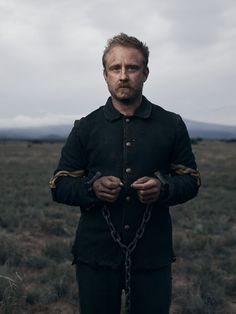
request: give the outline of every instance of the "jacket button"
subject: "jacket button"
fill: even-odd
[[[126,224],[125,226],[124,224],[124,228],[127,232],[130,228],[130,225]]]
[[[131,121],[129,120],[131,119],[127,118],[125,120],[127,123]]]
[[[126,198],[126,202],[127,200],[129,202],[131,198],[130,196],[126,196],[125,200]]]
[[[131,168],[126,168],[126,170],[125,170],[127,174],[129,174],[133,171],[132,170]]]
[[[126,142],[126,146],[129,147],[131,146],[131,142]]]

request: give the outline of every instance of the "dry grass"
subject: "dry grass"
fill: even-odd
[[[77,289],[74,277],[74,269],[70,266],[71,262],[70,249],[79,216],[79,209],[60,205],[52,203],[48,184],[48,180],[56,166],[62,143],[52,143],[0,142],[0,172],[1,178],[0,223],[0,312],[4,314],[41,313],[50,313],[77,314]],[[198,197],[192,201],[172,209],[175,245],[175,250],[178,258],[173,267],[173,297],[172,314],[236,313],[235,303],[236,299],[236,220],[235,216],[236,200],[235,188],[236,176],[236,143],[212,142],[203,141],[193,146],[202,176],[202,187]]]

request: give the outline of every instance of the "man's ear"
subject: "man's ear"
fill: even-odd
[[[103,75],[106,82],[107,80],[107,72],[105,68],[103,70]]]
[[[149,68],[147,67],[145,67],[144,72],[144,83],[146,81],[149,75]]]

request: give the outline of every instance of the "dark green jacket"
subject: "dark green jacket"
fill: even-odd
[[[109,206],[113,223],[120,234],[124,243],[130,243],[141,221],[145,206],[139,202],[135,190],[130,187],[131,183],[142,176],[153,176],[157,170],[164,175],[168,183],[168,193],[153,205],[152,215],[144,234],[133,253],[132,259],[134,268],[159,268],[172,262],[174,258],[172,246],[172,229],[169,206],[185,202],[195,196],[198,191],[198,179],[189,172],[179,174],[172,171],[173,165],[180,165],[190,169],[196,169],[196,164],[191,148],[190,140],[185,125],[180,116],[165,110],[158,106],[153,104],[143,97],[142,103],[132,117],[126,117],[119,113],[113,106],[110,97],[106,104],[79,121],[76,121],[64,147],[63,147],[60,161],[55,173],[64,170],[71,172],[84,169],[86,174],[82,177],[60,176],[56,182],[56,188],[52,190],[54,201],[74,206],[80,206],[81,215],[73,248],[74,261],[80,261],[95,265],[102,265],[116,268],[123,262],[123,256],[119,247],[112,239],[107,225],[101,211],[104,204],[95,197],[89,190],[88,182],[98,170],[105,176],[110,175],[119,177],[124,184],[120,196],[116,202]]]

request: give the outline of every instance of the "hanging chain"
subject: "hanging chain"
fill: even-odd
[[[110,211],[108,207],[109,206],[104,205],[102,212],[105,219],[110,230],[111,235],[114,241],[118,244],[125,255],[125,306],[126,314],[130,314],[131,304],[131,299],[130,301],[131,295],[131,254],[134,250],[136,247],[138,242],[142,237],[145,231],[147,223],[149,220],[151,216],[152,206],[147,204],[143,215],[141,224],[140,224],[134,237],[132,241],[127,245],[123,243],[120,235],[113,224],[111,218]]]

